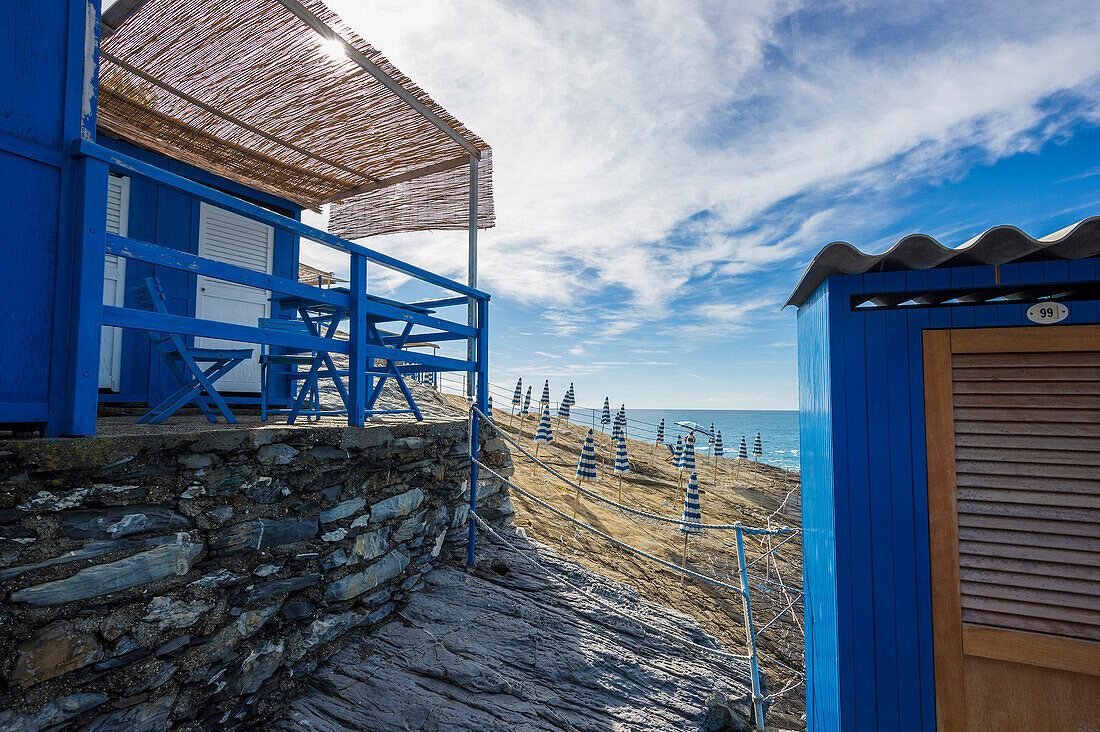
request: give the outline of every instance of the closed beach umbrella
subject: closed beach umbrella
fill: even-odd
[[[724,451],[721,432],[719,430],[716,434],[713,450],[714,460],[714,482],[716,485],[717,473],[717,457],[723,456]]]
[[[544,404],[541,418],[536,431],[534,439],[535,445],[535,456],[537,459],[540,444],[544,442],[548,444],[554,441],[551,423],[549,406]],[[533,466],[533,474],[537,474],[537,464]]]
[[[596,469],[594,436],[593,431],[590,429],[583,444],[576,473],[576,479],[581,482],[596,480]]]
[[[665,421],[663,417],[659,423],[657,427],[657,432],[654,447],[651,451],[651,455],[657,445],[663,443],[664,439]]]
[[[534,439],[537,448],[539,442],[551,443],[553,440],[553,434],[550,416],[549,406],[544,405],[540,421]]]
[[[600,421],[601,427],[601,433],[604,431],[602,426],[611,424],[611,420],[609,403],[609,399],[605,397],[603,408]]]
[[[715,426],[713,421],[710,426],[710,431],[708,437],[708,445],[710,449],[710,453],[713,461],[714,454],[715,430]]]
[[[762,447],[761,436],[759,432],[758,432],[754,441],[752,452],[753,456],[753,460],[755,463],[757,459],[762,456]]]
[[[493,403],[492,396],[489,396],[487,400],[487,407],[486,416],[490,419],[492,419],[493,413]]]
[[[686,570],[686,561],[689,535],[703,533],[700,527],[701,519],[697,475],[693,472],[690,476],[684,498],[684,509],[681,517],[680,530],[684,535],[684,546],[682,567]],[[681,575],[681,584],[683,580]]]
[[[562,419],[568,420],[570,416],[570,407],[569,403],[563,400],[559,405],[557,412],[558,422],[558,427],[560,428]]]
[[[620,408],[619,412],[617,413],[616,418],[620,423],[620,429],[625,438],[626,435],[627,421],[625,409],[625,403]]]
[[[527,416],[530,412],[530,408],[532,392],[532,387],[528,385],[528,387],[523,403],[520,413],[520,418]]]
[[[517,383],[512,398],[510,412],[509,426],[511,426],[512,419],[518,407],[520,407],[522,400],[522,376],[517,381]]]
[[[571,407],[575,405],[575,399],[574,386],[572,382],[571,382],[566,394],[562,402]]]
[[[590,428],[583,444],[575,476],[578,482],[588,482],[595,481],[597,476],[596,469],[594,435],[594,431]],[[580,491],[575,490],[574,514],[573,516],[575,520],[578,511]]]
[[[676,443],[673,448],[673,467],[679,468],[680,460],[683,450],[683,441],[681,435],[677,435]]]
[[[548,381],[547,379],[544,383],[544,387],[541,399],[539,404],[543,404],[550,405],[550,391]]]
[[[747,459],[748,455],[746,447],[746,441],[745,436],[742,436],[740,442],[738,450],[738,460]]]
[[[622,478],[624,474],[630,471],[630,464],[628,458],[625,436],[621,433],[616,443],[615,457],[613,471],[619,475],[618,498],[619,503],[621,503],[621,496]]]
[[[696,468],[695,453],[694,447],[695,445],[695,439],[693,435],[689,434],[684,440],[683,449],[678,465],[680,473],[680,485],[682,488],[683,472],[686,471],[693,474]]]

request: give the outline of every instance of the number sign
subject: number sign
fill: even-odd
[[[1027,318],[1031,321],[1040,324],[1048,324],[1057,323],[1067,318],[1069,313],[1068,309],[1064,304],[1056,302],[1043,302],[1032,305],[1026,312]]]

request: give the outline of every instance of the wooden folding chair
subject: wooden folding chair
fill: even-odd
[[[261,419],[266,421],[269,414],[289,414],[291,422],[298,415],[320,418],[322,409],[319,397],[318,376],[328,375],[338,381],[342,373],[331,374],[327,371],[313,371],[312,366],[318,360],[319,352],[284,348],[285,353],[271,353],[270,346],[262,345],[260,357],[261,375]],[[270,387],[272,377],[286,379],[289,385],[290,398],[294,405],[298,404],[298,391],[304,390],[305,396],[299,409],[282,407],[272,408],[270,404]],[[261,318],[258,322],[259,328],[303,335],[311,334],[304,321],[281,318]],[[289,370],[284,373],[274,372],[272,367],[286,366]],[[312,371],[303,373],[296,368],[303,367]]]
[[[217,423],[217,417],[206,400],[211,400],[229,424],[236,424],[237,420],[213,384],[233,368],[253,355],[253,349],[213,349],[188,347],[180,334],[150,331],[150,341],[169,369],[182,386],[137,420],[138,423],[160,423],[190,401],[194,401],[208,421]],[[150,277],[141,282],[135,289],[139,303],[145,308],[161,314],[168,314],[167,299],[158,278]],[[203,368],[198,363],[211,364]]]

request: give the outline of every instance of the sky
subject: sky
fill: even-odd
[[[580,406],[612,401],[634,408],[797,409],[795,308],[779,310],[814,254],[830,241],[848,241],[866,252],[883,252],[907,233],[924,232],[953,247],[995,225],[1011,224],[1038,238],[1100,211],[1100,2],[812,2],[745,0],[736,2],[419,0],[326,0],[352,27],[493,148],[496,227],[479,235],[479,287],[491,293],[490,382],[506,386],[550,380],[555,401],[572,380]],[[461,231],[376,236],[360,243],[464,282],[467,240]],[[411,295],[410,285],[379,273],[370,283],[380,294]],[[346,272],[347,263],[315,249],[303,250],[303,261]]]

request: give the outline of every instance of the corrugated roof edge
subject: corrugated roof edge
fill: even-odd
[[[833,242],[824,247],[811,262],[783,308],[793,304],[799,308],[830,275],[985,265],[995,265],[1026,261],[1069,260],[1100,256],[1100,216],[1094,216],[1036,240],[1015,226],[1002,225],[992,228],[956,248],[945,247],[933,237],[923,234],[907,235],[886,252],[878,255],[865,254],[846,242]]]

